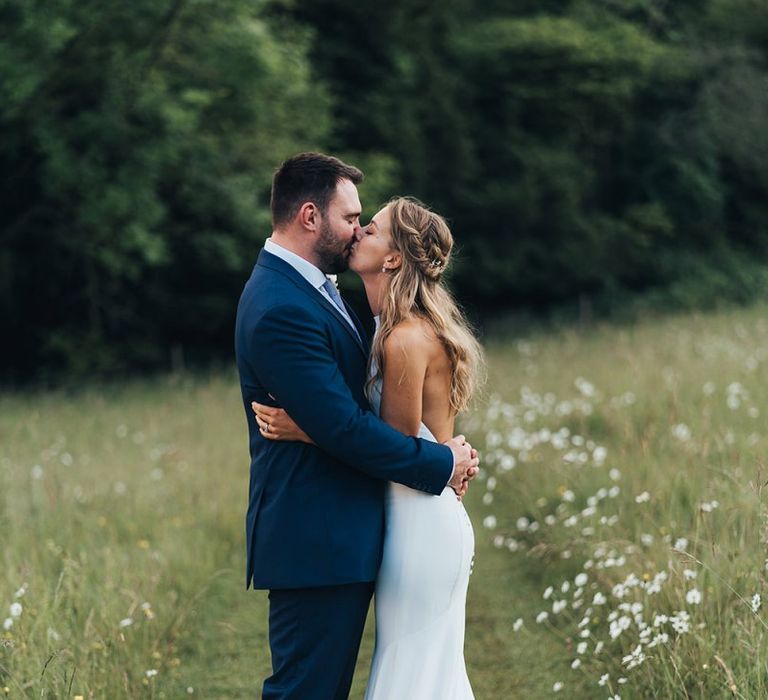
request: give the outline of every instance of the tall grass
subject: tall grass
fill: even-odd
[[[764,463],[768,406],[768,327],[762,309],[702,316],[672,317],[623,328],[602,327],[492,345],[493,398],[466,426],[484,447],[483,523],[498,550],[505,552],[522,577],[539,585],[538,608],[531,612],[528,600],[515,602],[523,613],[515,625],[522,645],[540,638],[542,628],[561,641],[560,673],[553,667],[551,690],[571,697],[768,698],[766,622],[762,607],[766,569],[766,510],[762,493],[768,476]]]
[[[664,318],[623,327],[603,326],[489,341],[490,396],[461,426],[483,453],[485,468],[466,499],[477,537],[476,567],[470,583],[466,651],[469,673],[478,699],[567,697],[572,698],[756,698],[768,696],[766,630],[763,602],[766,562],[765,455],[768,408],[768,328],[763,307],[744,311]],[[268,669],[265,594],[243,591],[243,523],[248,473],[244,422],[235,374],[171,378],[65,392],[0,397],[0,695],[16,698],[254,697]],[[370,620],[352,696],[361,697],[373,642]]]
[[[0,620],[7,616],[0,659],[0,683],[12,697],[135,697],[158,693],[175,698],[193,688],[183,662],[208,635],[203,627],[217,619],[205,611],[220,604],[211,593],[221,576],[242,582],[243,473],[247,471],[243,422],[235,377],[199,381],[167,380],[85,391],[80,394],[5,398],[0,404],[3,567],[0,576]],[[23,609],[16,617],[9,613],[13,601]]]

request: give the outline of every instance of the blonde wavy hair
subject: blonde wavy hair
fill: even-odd
[[[382,377],[384,366],[384,343],[394,327],[406,319],[417,317],[427,321],[447,352],[452,368],[449,405],[455,414],[466,408],[480,383],[483,364],[482,349],[463,313],[442,281],[453,246],[453,237],[446,221],[418,200],[408,197],[395,197],[387,203],[391,217],[391,238],[393,247],[402,257],[401,266],[391,271],[380,315],[379,329],[374,338],[369,365],[377,367],[375,373],[369,371],[369,392],[375,380]]]

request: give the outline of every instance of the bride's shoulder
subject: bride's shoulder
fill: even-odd
[[[393,326],[384,341],[383,348],[385,355],[389,355],[396,351],[403,351],[407,354],[414,353],[430,353],[438,342],[433,329],[425,320],[417,317],[412,317],[399,322]]]

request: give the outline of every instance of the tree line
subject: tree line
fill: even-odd
[[[485,310],[548,306],[587,296],[608,305],[640,297],[693,307],[725,298],[744,302],[765,291],[768,273],[768,6],[755,0],[491,0],[394,0],[388,4],[360,0],[135,0],[131,2],[0,0],[0,311],[6,327],[1,380],[65,373],[90,376],[168,366],[171,357],[203,360],[230,355],[235,300],[270,229],[268,199],[271,173],[283,158],[310,148],[337,154],[367,172],[361,195],[369,213],[392,194],[413,194],[450,219],[460,248],[451,282],[466,304]]]

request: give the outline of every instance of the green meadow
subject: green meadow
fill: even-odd
[[[744,310],[646,319],[632,324],[533,330],[507,338],[496,333],[487,343],[489,382],[475,410],[463,418],[462,428],[483,454],[483,469],[465,501],[475,527],[476,556],[467,609],[466,659],[476,698],[756,698],[768,696],[765,594],[768,523],[763,499],[768,408],[768,327],[763,306]],[[168,376],[66,392],[5,394],[0,400],[0,698],[253,698],[270,667],[266,635],[266,594],[244,590],[244,517],[248,475],[245,428],[235,371],[193,376]],[[373,622],[370,618],[351,697],[362,698],[372,646]]]

